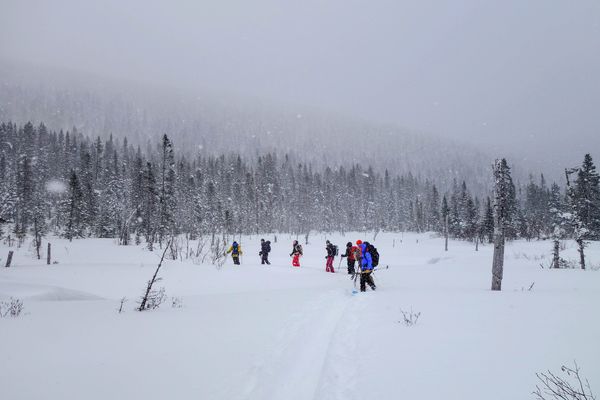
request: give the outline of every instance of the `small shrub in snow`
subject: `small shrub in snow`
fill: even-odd
[[[174,308],[182,308],[183,305],[182,302],[181,298],[177,297],[171,297],[171,307]]]
[[[562,269],[579,269],[579,262],[577,261],[565,259],[561,257],[559,259],[559,268]],[[541,263],[539,264],[542,269],[554,269],[554,266],[552,260],[551,260],[546,263]]]
[[[23,302],[19,299],[10,298],[10,301],[4,301],[0,302],[0,317],[4,318],[11,317],[15,318],[19,316],[22,312],[24,307],[23,306]]]
[[[174,260],[181,259],[182,259],[183,247],[183,245],[182,238],[178,236],[176,237],[175,237],[171,240],[169,248],[170,252],[170,259]]]
[[[579,268],[579,265],[577,261],[562,259],[561,260],[561,268],[568,269],[574,269]]]
[[[201,235],[198,239],[196,250],[192,252],[191,256],[194,263],[196,264],[200,264],[204,263],[206,258],[208,255],[208,251],[206,251],[206,248],[209,243],[208,239],[202,236]]]
[[[223,266],[226,260],[226,240],[224,236],[222,240],[216,239],[210,248],[210,258],[211,264],[215,266],[219,269]]]
[[[553,399],[558,400],[595,400],[596,398],[592,391],[588,380],[580,375],[580,371],[576,362],[574,362],[574,369],[563,365],[561,368],[562,376],[557,375],[549,371],[542,373],[535,373],[540,383],[536,385],[536,389],[533,393],[538,400],[549,400]]]
[[[589,269],[593,271],[597,271],[600,270],[600,264],[595,264],[589,263]]]
[[[518,260],[520,259],[524,259],[528,261],[539,261],[547,259],[545,254],[537,255],[530,255],[524,252],[520,252],[522,253],[512,253],[514,254],[514,258]]]
[[[400,310],[403,316],[403,321],[399,321],[399,322],[403,322],[406,326],[410,327],[416,325],[419,318],[421,314],[421,312],[414,312],[411,307],[410,313],[409,311],[405,311],[401,309]]]
[[[155,309],[159,308],[162,303],[164,303],[165,299],[166,299],[165,288],[161,287],[159,290],[155,291],[154,290],[149,293],[146,304],[146,309]]]
[[[535,282],[532,282],[530,286],[528,288],[522,287],[522,289],[520,290],[525,291],[532,291],[533,288],[535,284]]]

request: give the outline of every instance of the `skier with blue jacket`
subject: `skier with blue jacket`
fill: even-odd
[[[362,256],[361,258],[360,271],[360,288],[361,292],[366,292],[366,283],[370,286],[372,290],[376,290],[376,286],[373,279],[372,275],[373,269],[373,264],[372,257],[369,251],[369,245],[367,242],[363,243],[362,241],[358,240],[356,244],[360,247]]]

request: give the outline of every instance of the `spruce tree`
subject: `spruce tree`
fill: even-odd
[[[83,195],[79,180],[76,172],[72,169],[69,181],[68,197],[64,205],[65,212],[67,215],[64,236],[70,240],[71,242],[74,237],[78,237],[82,236],[83,226],[82,228],[83,220]]]
[[[173,146],[166,133],[162,139],[160,173],[159,202],[159,210],[158,239],[161,246],[164,237],[174,233],[174,217],[176,205],[175,190],[175,163]]]
[[[491,200],[489,195],[486,200],[486,204],[484,212],[483,222],[482,224],[483,236],[486,237],[489,243],[493,243],[494,227],[494,212]]]
[[[18,157],[16,184],[16,192],[15,213],[14,222],[15,220],[14,232],[19,241],[22,242],[29,229],[33,217],[34,205],[34,180],[30,156],[24,152]]]
[[[444,195],[442,200],[441,213],[442,218],[443,230],[445,241],[445,251],[448,251],[449,226],[449,220],[450,210],[446,196]]]
[[[548,202],[548,206],[550,218],[550,222],[552,227],[552,232],[551,236],[553,241],[553,255],[552,268],[560,268],[561,264],[560,257],[560,240],[565,236],[565,222],[564,207],[560,188],[555,182],[551,188]]]
[[[587,240],[600,240],[600,179],[590,154],[586,154],[583,162],[577,173],[577,177],[574,183],[573,199],[575,210],[585,232],[582,237]]]
[[[142,202],[140,215],[142,228],[149,250],[153,250],[153,243],[155,242],[156,226],[158,225],[156,220],[157,200],[156,180],[152,163],[147,162],[143,174]]]

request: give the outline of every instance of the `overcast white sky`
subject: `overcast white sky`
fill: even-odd
[[[510,0],[496,1],[468,0],[439,1],[423,0],[303,0],[277,1],[273,0],[157,1],[0,0],[0,54],[7,59],[83,70],[112,77],[127,78],[189,88],[202,87],[293,104],[305,104],[377,121],[396,123],[406,127],[480,143],[495,143],[495,136],[511,142],[515,151],[537,158],[565,160],[559,153],[565,151],[578,159],[585,150],[600,155],[600,0]]]

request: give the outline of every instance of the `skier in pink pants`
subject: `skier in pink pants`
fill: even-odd
[[[303,254],[302,246],[299,244],[297,240],[293,240],[293,249],[291,254],[290,252],[290,256],[293,257],[292,262],[292,266],[296,267],[300,267],[300,263],[299,259]]]
[[[326,272],[328,272],[335,273],[333,263],[334,259],[337,254],[337,246],[333,245],[328,239],[326,242],[326,249],[327,253],[326,260]]]

